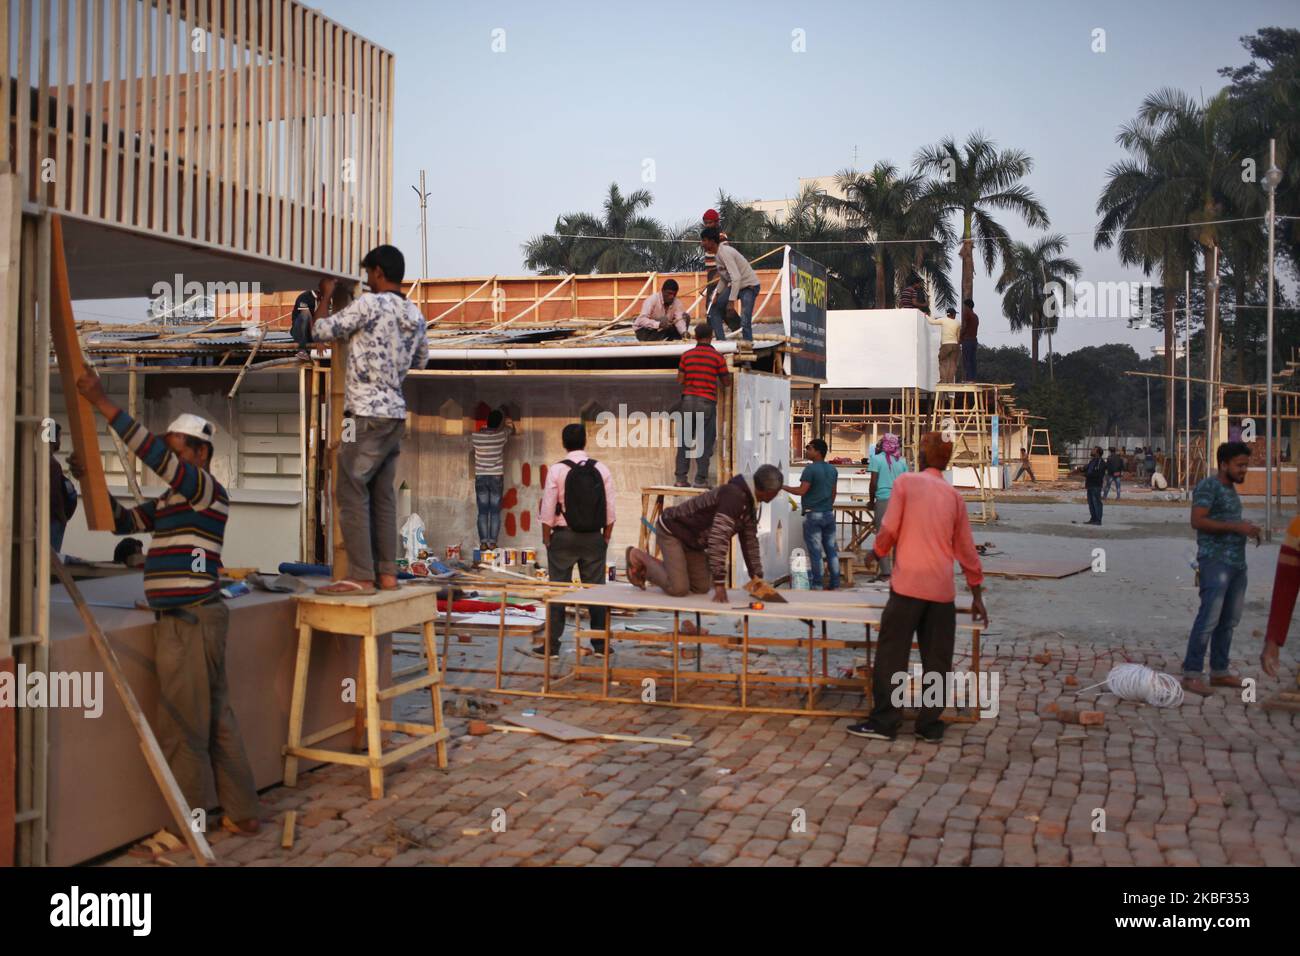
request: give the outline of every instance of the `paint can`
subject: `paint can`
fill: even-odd
[[[534,567],[534,574],[536,579],[543,580],[547,580],[549,576],[546,568],[538,567]]]
[[[472,563],[475,565],[482,564],[484,552],[482,548],[474,548],[472,551]]]
[[[617,567],[612,563],[607,563],[607,577],[610,582],[616,582]]]
[[[446,546],[446,560],[449,562],[460,561],[461,557],[461,545],[459,544]]]
[[[528,564],[534,564],[536,561],[536,549],[532,548],[525,548],[523,551],[523,563]]]
[[[495,551],[491,549],[486,549],[481,551],[481,562],[484,564],[490,565],[495,563],[497,556]]]

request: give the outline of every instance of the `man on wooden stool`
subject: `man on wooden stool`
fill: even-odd
[[[316,589],[319,593],[365,595],[397,588],[397,526],[395,476],[407,411],[401,387],[409,370],[427,365],[427,324],[418,307],[406,299],[401,288],[405,258],[397,248],[383,244],[371,250],[362,261],[370,291],[334,315],[317,318],[312,328],[316,341],[347,340],[351,344],[346,365],[345,430],[337,456],[335,503],[348,560],[348,576]],[[322,281],[322,303],[329,301],[335,284],[329,279]]]

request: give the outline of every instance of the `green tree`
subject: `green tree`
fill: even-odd
[[[600,214],[572,213],[559,217],[554,232],[530,238],[523,246],[525,266],[545,274],[630,272],[653,271],[652,265],[663,250],[652,250],[665,236],[665,226],[643,213],[653,202],[653,194],[643,188],[624,195],[616,183],[611,183]]]
[[[1018,214],[1030,227],[1045,228],[1050,224],[1047,213],[1032,191],[1021,182],[1033,169],[1032,159],[1024,151],[1011,149],[998,151],[995,143],[976,131],[960,146],[950,137],[920,151],[914,162],[916,169],[931,176],[923,201],[945,216],[955,213],[961,220],[959,256],[962,264],[961,299],[972,298],[976,242],[987,273],[991,276],[999,258],[1009,254],[1010,239],[1005,227],[994,218],[994,212],[1003,211]]]
[[[1022,242],[1013,242],[1004,260],[1004,268],[995,290],[1002,294],[1002,310],[1013,331],[1030,329],[1032,346],[1031,353],[1033,375],[1037,374],[1039,359],[1039,340],[1043,333],[1053,334],[1057,331],[1061,309],[1068,291],[1067,280],[1077,279],[1082,271],[1076,261],[1063,255],[1068,242],[1063,235],[1055,234],[1041,237],[1032,245]]]

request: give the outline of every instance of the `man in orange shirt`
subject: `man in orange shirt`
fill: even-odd
[[[972,606],[975,619],[987,626],[988,617],[982,597],[982,571],[972,536],[964,498],[942,477],[954,447],[935,431],[922,435],[918,456],[918,472],[901,475],[895,481],[886,518],[875,539],[874,550],[879,559],[896,547],[890,595],[882,616],[872,679],[874,707],[866,721],[847,727],[848,733],[872,739],[894,740],[903,714],[892,698],[900,677],[906,681],[911,643],[915,633],[925,675],[938,674],[945,678],[951,672],[955,635],[955,588],[952,571],[954,560],[960,563],[973,596]],[[922,740],[938,744],[943,736],[942,706],[920,707],[916,721],[916,733]]]

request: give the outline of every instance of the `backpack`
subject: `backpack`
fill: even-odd
[[[569,467],[564,486],[564,505],[562,512],[568,527],[576,532],[594,532],[603,530],[606,522],[606,500],[604,480],[596,468],[597,460],[589,458],[581,463],[564,460]]]

